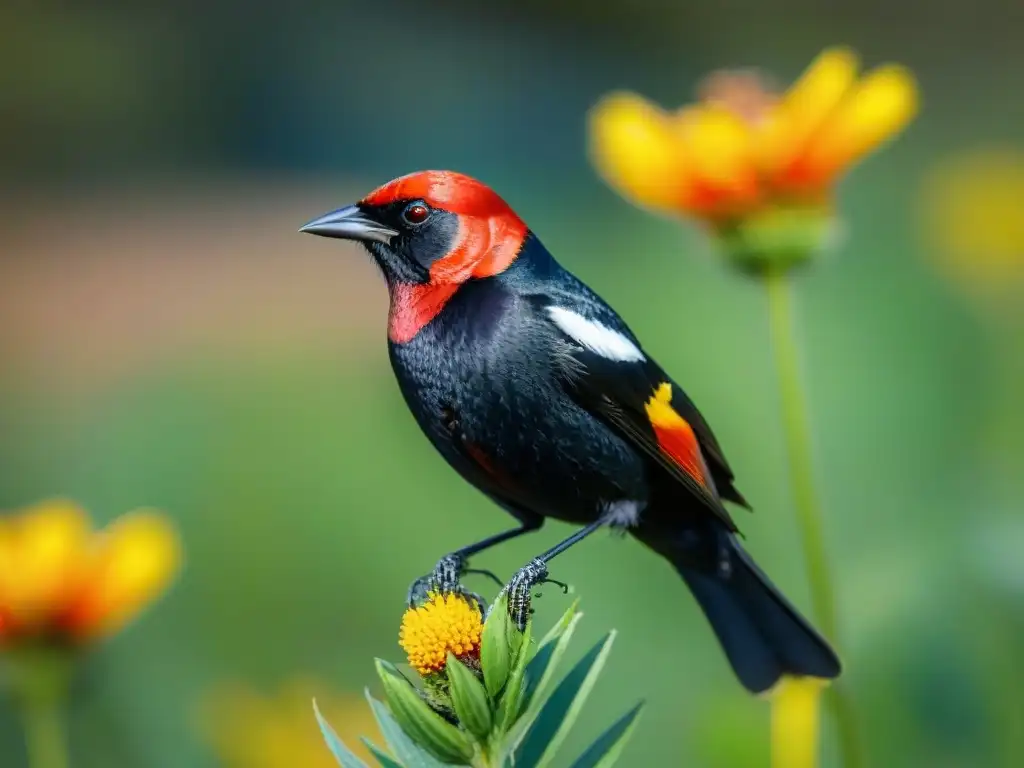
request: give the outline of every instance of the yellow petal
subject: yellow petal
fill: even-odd
[[[770,693],[771,705],[771,747],[773,768],[813,768],[818,765],[821,695],[827,681],[816,678],[787,676],[782,679]]]
[[[822,52],[788,91],[778,105],[769,111],[761,128],[761,164],[769,173],[785,168],[803,152],[808,143],[841,102],[855,81],[859,64],[856,54],[847,48],[831,48]]]
[[[808,150],[806,164],[814,176],[829,178],[856,161],[904,128],[918,112],[918,89],[912,73],[902,66],[888,65],[874,70],[852,91],[817,135]]]
[[[121,517],[99,535],[82,592],[77,597],[66,618],[68,629],[81,638],[90,637],[115,631],[163,592],[178,570],[181,556],[178,536],[165,515],[150,511],[138,511]]]
[[[609,184],[621,194],[637,203],[656,209],[675,211],[686,183],[679,160],[677,141],[669,116],[641,97],[626,93],[617,93],[606,97],[593,108],[589,116],[589,148],[592,162]]]
[[[684,110],[676,120],[676,129],[682,144],[683,161],[690,170],[695,186],[702,194],[696,195],[692,201],[700,208],[718,209],[750,201],[757,195],[756,171],[752,163],[752,135],[747,124],[733,112],[723,107],[707,106],[697,109]]]
[[[84,511],[72,502],[64,500],[53,500],[38,504],[9,519],[0,530],[0,606],[15,630],[24,632],[39,628],[60,613],[73,590],[84,560],[89,529],[89,521]]]

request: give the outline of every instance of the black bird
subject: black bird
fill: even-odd
[[[301,231],[362,242],[383,273],[391,295],[388,329],[390,359],[404,398],[425,435],[456,471],[519,521],[516,527],[459,550],[441,563],[459,572],[470,555],[540,527],[548,517],[583,525],[577,533],[531,562],[512,581],[509,589],[520,594],[547,576],[546,562],[602,526],[621,527],[667,559],[687,583],[712,626],[740,682],[752,692],[766,691],[785,674],[836,678],[841,665],[833,650],[761,571],[737,540],[737,527],[722,501],[746,505],[715,435],[688,397],[647,353],[622,319],[594,292],[559,265],[522,220],[494,191],[476,180],[454,172],[425,171],[395,179],[354,204],[311,221]]]

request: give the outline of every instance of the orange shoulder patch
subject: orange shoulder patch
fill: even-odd
[[[693,478],[703,486],[707,487],[706,468],[697,438],[689,423],[671,407],[672,393],[672,384],[663,381],[645,405],[646,413],[655,433],[659,448],[671,458]]]

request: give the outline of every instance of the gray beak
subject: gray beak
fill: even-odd
[[[398,231],[385,226],[370,218],[356,205],[350,205],[319,217],[302,226],[298,231],[328,237],[364,241],[377,241],[388,245],[392,238],[397,235]]]

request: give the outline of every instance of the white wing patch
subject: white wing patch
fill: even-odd
[[[611,360],[624,362],[645,360],[645,356],[633,342],[623,334],[606,326],[598,321],[588,319],[571,310],[555,306],[547,307],[548,312],[555,323],[561,330],[581,345],[593,352]]]

